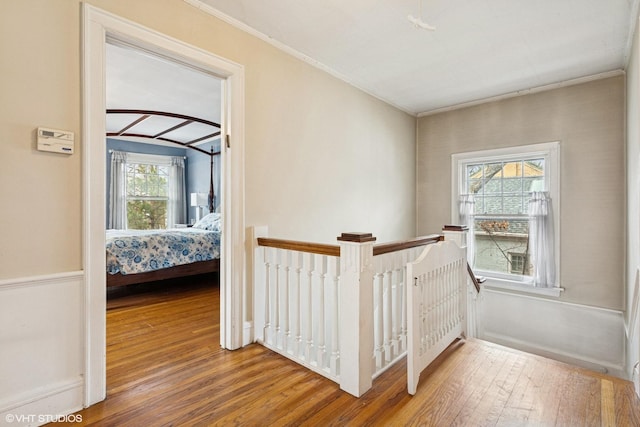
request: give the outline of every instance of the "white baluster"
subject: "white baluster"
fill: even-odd
[[[285,352],[290,352],[291,336],[291,329],[289,316],[290,314],[290,280],[291,262],[292,252],[287,250],[283,254],[284,272],[285,276],[283,294],[282,320],[283,322],[283,340],[282,347]]]
[[[429,286],[426,290],[426,295],[429,300],[429,309],[430,311],[428,319],[428,331],[429,329],[428,338],[428,350],[435,343],[435,339],[437,324],[437,302],[438,296],[437,291],[437,287],[435,284],[436,275],[434,271],[429,271],[429,277],[428,282]]]
[[[307,288],[305,310],[306,330],[305,334],[306,342],[304,357],[306,361],[310,364],[313,362],[312,355],[314,345],[313,336],[313,307],[312,303],[313,289],[313,283],[314,263],[315,259],[313,254],[307,254],[305,257],[307,266],[308,284]]]
[[[281,285],[281,267],[282,269],[281,260],[281,250],[276,248],[275,252],[276,256],[275,267],[275,278],[274,301],[273,310],[275,317],[274,325],[275,331],[275,337],[273,345],[277,348],[281,348],[282,337],[281,334],[281,318],[280,305],[281,293],[280,289]]]
[[[301,314],[302,300],[302,284],[303,260],[303,252],[295,252],[294,258],[296,275],[295,286],[296,292],[294,296],[295,300],[295,307],[293,311],[295,314],[295,318],[293,321],[293,327],[294,345],[292,351],[294,355],[298,357],[303,354],[302,335],[302,318]]]
[[[397,294],[400,283],[398,279],[397,270],[394,269],[389,272],[390,276],[390,307],[391,305],[390,314],[390,354],[392,360],[397,357],[399,353],[398,340],[398,311],[397,300],[398,296]]]
[[[437,326],[436,341],[438,341],[442,338],[444,331],[444,291],[446,283],[446,271],[442,266],[436,270],[437,280],[437,293],[438,297],[437,310]]]
[[[383,285],[385,289],[386,298],[384,301],[385,308],[383,312],[384,318],[383,322],[385,326],[384,335],[384,347],[386,363],[388,363],[393,359],[392,346],[392,312],[392,290],[393,286],[392,279],[392,270],[387,270],[383,277]]]
[[[331,346],[330,371],[332,375],[339,375],[340,371],[339,366],[339,359],[340,355],[339,346],[339,287],[340,261],[339,257],[330,257],[330,270],[332,273],[332,289],[331,316],[332,332],[331,337],[332,341]]]
[[[403,282],[402,280],[401,299],[401,311],[400,330],[400,334],[402,345],[403,350],[407,348],[407,305],[408,303],[407,299],[408,287],[413,285],[413,278],[407,276],[406,267],[403,267],[402,272]]]
[[[326,365],[325,324],[325,281],[327,273],[327,256],[323,255],[317,255],[317,268],[319,277],[318,292],[318,300],[317,307],[318,315],[317,324],[318,328],[317,337],[317,352],[316,357],[317,363],[320,368],[324,368]]]
[[[448,292],[449,286],[452,280],[451,274],[451,270],[449,265],[445,265],[442,270],[443,278],[444,279],[442,289],[442,322],[441,333],[439,339],[442,339],[446,334],[448,330],[448,321],[449,323],[448,314]]]
[[[374,306],[375,324],[376,326],[374,340],[375,346],[374,357],[376,370],[381,369],[384,365],[385,358],[384,351],[384,322],[383,309],[384,311],[383,296],[384,289],[383,286],[383,273],[377,273],[374,277],[374,289],[375,295]]]
[[[423,354],[430,347],[431,333],[431,329],[433,326],[432,315],[433,317],[433,300],[434,296],[429,286],[428,285],[431,274],[429,271],[426,275],[421,275],[418,282],[419,286],[419,297],[422,302],[420,321],[421,319],[420,326],[421,348],[420,354]]]
[[[265,344],[270,344],[272,339],[271,310],[271,295],[270,291],[271,283],[271,268],[272,264],[271,259],[271,250],[265,247],[263,252],[265,261],[265,275],[264,306],[264,323],[263,338]]]
[[[446,289],[446,324],[445,333],[448,333],[452,328],[452,324],[453,316],[452,309],[453,285],[455,278],[454,276],[455,272],[452,262],[451,264],[447,265],[448,275],[449,280],[448,281]]]

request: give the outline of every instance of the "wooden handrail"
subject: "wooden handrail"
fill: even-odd
[[[406,240],[393,242],[374,245],[373,254],[375,256],[410,248],[431,244],[443,240],[443,236],[435,234],[432,235],[422,236]]]
[[[283,239],[265,238],[258,238],[257,240],[259,246],[271,247],[276,248],[310,253],[340,257],[340,247],[337,245],[324,244],[287,240]]]
[[[261,246],[324,255],[340,257],[340,246],[335,245],[296,241],[283,239],[267,238],[262,237],[257,239],[258,246]],[[443,240],[443,236],[435,234],[405,240],[375,245],[373,249],[373,255],[375,256],[402,250],[435,243]],[[474,273],[469,264],[467,264],[467,270],[477,292],[480,292],[480,283],[484,281],[477,278]]]
[[[484,282],[484,278],[483,280],[479,280],[475,275],[470,265],[467,262],[467,270],[476,290],[479,294],[480,290],[480,283]]]
[[[340,247],[336,245],[315,243],[271,238],[264,238],[262,237],[257,239],[258,245],[262,246],[324,255],[333,256],[340,256]],[[373,252],[374,256],[430,244],[443,240],[441,235],[434,234],[425,236],[418,237],[406,240],[374,245]]]

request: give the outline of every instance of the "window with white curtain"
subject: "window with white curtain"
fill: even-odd
[[[468,247],[468,258],[476,274],[507,282],[542,288],[558,288],[559,202],[559,142],[540,144],[456,154],[452,155],[453,184],[452,205],[452,221],[469,226]]]
[[[119,158],[120,165],[116,167],[112,160],[111,208],[112,224],[120,224],[116,228],[141,229],[166,229],[185,222],[186,216],[184,158],[158,155],[112,152],[112,158]],[[118,208],[115,201],[119,201],[122,205]]]

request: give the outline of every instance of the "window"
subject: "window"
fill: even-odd
[[[167,213],[169,197],[169,166],[163,165],[140,163],[128,163],[126,167],[127,211],[127,224],[130,229],[167,229]]]
[[[546,143],[511,148],[458,154],[453,155],[454,182],[452,203],[453,221],[469,225],[470,233],[468,240],[468,258],[477,274],[518,283],[543,287],[556,287],[558,215],[552,215],[559,209],[558,188],[558,143]]]
[[[107,228],[112,229],[159,229],[172,228],[177,224],[184,223],[186,219],[185,176],[185,163],[184,157],[141,154],[118,151],[111,151],[111,162],[108,205],[109,207]]]
[[[530,275],[530,267],[528,254],[510,252],[509,255],[510,272],[513,274]]]

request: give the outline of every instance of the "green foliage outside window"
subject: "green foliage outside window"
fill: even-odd
[[[127,206],[128,228],[133,229],[165,229],[167,220],[166,216],[167,210],[167,202],[164,200],[129,200]]]
[[[169,178],[168,167],[160,165],[135,163],[127,165],[127,216],[128,228],[135,229],[167,229],[168,182]]]

